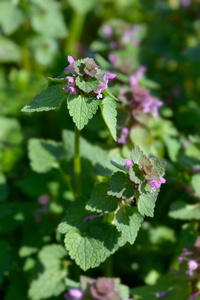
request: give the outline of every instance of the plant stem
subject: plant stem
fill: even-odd
[[[69,30],[69,34],[65,47],[65,53],[66,55],[70,55],[74,53],[75,49],[75,44],[79,41],[82,31],[85,19],[85,15],[83,14],[78,13],[74,11],[70,26]]]
[[[112,256],[111,256],[109,257],[108,257],[104,264],[104,273],[105,277],[113,277],[113,267],[112,260]]]
[[[82,194],[81,187],[81,165],[79,144],[80,136],[80,132],[76,126],[75,127],[75,133],[74,156],[74,171],[76,187],[76,195],[79,196]]]

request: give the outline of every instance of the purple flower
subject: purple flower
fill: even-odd
[[[129,134],[129,129],[125,127],[124,127],[121,132],[121,134],[120,138],[117,139],[117,142],[120,144],[126,144],[126,141]]]
[[[75,85],[75,81],[73,77],[69,76],[67,76],[68,81],[67,85],[63,86],[63,88],[66,92],[70,92],[70,94],[77,94],[75,87],[76,83]]]
[[[156,191],[156,188],[159,188],[161,184],[161,183],[165,183],[166,181],[164,178],[160,177],[159,176],[159,181],[153,180],[147,181],[148,184],[152,187],[151,192]]]
[[[172,272],[175,276],[178,272],[178,270],[174,268],[173,267]]]
[[[197,269],[198,267],[198,263],[194,260],[190,260],[188,263],[188,271],[187,269],[186,274],[190,274],[188,275],[193,276],[193,271]]]
[[[116,74],[112,73],[109,73],[105,75],[99,80],[103,83],[105,83],[107,89],[109,79],[112,79],[116,77]]]
[[[129,169],[132,164],[132,162],[130,160],[126,159],[125,160],[125,166],[123,167],[127,167]]]
[[[97,95],[98,93],[97,98],[98,99],[99,99],[103,97],[102,93],[100,92],[107,87],[105,86],[107,85],[99,85],[98,87],[94,89],[94,91]]]
[[[156,298],[164,298],[165,297],[167,292],[165,291],[161,292],[156,292],[155,295]]]
[[[185,254],[189,251],[185,248],[183,250],[182,248],[182,253]]]
[[[142,103],[143,108],[143,112],[146,113],[152,113],[154,117],[157,117],[158,115],[158,107],[162,106],[163,104],[163,102],[158,100],[151,97],[148,97],[144,99]]]
[[[105,24],[102,28],[103,33],[105,38],[108,39],[112,36],[112,28],[110,26],[106,25]]]
[[[115,62],[116,62],[117,58],[115,55],[111,54],[109,54],[108,57],[108,59],[113,66],[114,66]]]
[[[71,72],[72,74],[76,74],[73,64],[74,60],[72,56],[68,56],[68,63],[69,61],[70,65],[64,69],[64,72]]]
[[[83,292],[77,289],[71,289],[70,288],[69,293],[64,294],[64,298],[70,300],[78,300],[82,298],[83,296]]]
[[[140,66],[137,70],[134,75],[138,81],[139,80],[140,80],[145,72],[146,72],[147,68],[146,66]]]
[[[43,206],[47,206],[47,205],[49,201],[49,195],[45,194],[41,195],[38,197],[38,203]]]
[[[192,294],[188,300],[194,300],[200,295],[200,291],[199,291],[194,294]]]
[[[188,8],[191,4],[191,0],[180,0],[181,5],[185,8]]]
[[[183,257],[177,257],[178,263],[181,263],[183,261]]]

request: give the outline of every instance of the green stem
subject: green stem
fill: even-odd
[[[66,55],[70,55],[74,53],[76,44],[79,40],[81,35],[85,19],[85,15],[83,14],[78,13],[74,11],[70,26],[69,30],[69,34],[65,47],[65,53]]]
[[[104,264],[104,273],[105,277],[113,277],[113,269],[112,256],[108,257]]]
[[[82,194],[81,187],[81,165],[79,144],[80,136],[80,132],[76,126],[75,127],[75,137],[74,152],[75,150],[74,157],[74,171],[76,187],[76,195],[79,196]]]
[[[69,175],[65,173],[61,167],[59,167],[59,170],[63,177],[67,185],[73,194],[75,198],[75,192],[73,187],[71,183],[71,179]]]

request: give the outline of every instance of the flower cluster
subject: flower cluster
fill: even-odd
[[[127,110],[132,111],[132,116],[135,117],[135,115],[142,112],[142,113],[147,114],[151,114],[155,117],[159,116],[158,115],[158,108],[163,105],[163,102],[149,95],[149,91],[150,90],[142,88],[138,83],[138,79],[139,81],[146,70],[146,66],[141,66],[136,72],[135,74],[130,76],[130,90],[126,92],[125,90],[121,89],[119,99],[124,103]]]
[[[159,164],[161,168],[165,166],[165,163],[160,162],[160,161],[153,158],[148,159],[144,154],[141,154],[136,168],[134,162],[131,161],[127,159],[125,161],[125,167],[130,170],[130,168],[133,164],[133,168],[130,172],[134,173],[134,179],[136,175],[136,181],[138,177],[139,178],[141,182],[146,182],[151,188],[151,193],[156,191],[156,188],[160,188],[161,184],[166,182],[166,180],[162,177],[165,173],[159,173],[157,169],[157,168]],[[134,161],[134,157],[132,154],[133,159]],[[130,178],[132,181],[131,177]]]
[[[65,68],[64,72],[68,73],[69,71],[72,75],[66,77],[68,81],[67,84],[63,86],[63,89],[70,94],[74,94],[74,95],[86,93],[90,95],[87,96],[93,96],[96,94],[98,100],[103,97],[102,91],[108,87],[109,80],[115,78],[116,76],[115,74],[111,73],[101,70],[92,58],[88,58],[80,60],[75,61],[72,56],[68,56],[69,66]]]

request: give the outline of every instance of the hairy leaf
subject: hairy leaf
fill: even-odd
[[[97,184],[94,189],[88,202],[87,201],[86,209],[93,211],[100,212],[109,213],[115,211],[117,207],[117,201],[116,197],[111,196],[107,194],[108,190],[108,185],[105,183],[99,183],[101,184]]]
[[[190,220],[194,219],[195,220],[200,220],[200,205],[199,203],[192,205],[185,203],[184,201],[178,200],[173,203],[170,208],[169,216],[172,218],[184,220]]]
[[[127,175],[127,174],[124,173],[119,171],[120,172],[117,172],[112,175],[108,191],[108,195],[115,196],[118,198],[127,199],[132,197],[134,193],[134,188],[129,179]]]
[[[71,95],[73,94],[69,95],[67,103],[69,111],[69,113],[72,117],[74,122],[79,130],[81,130],[88,122],[96,112],[98,108],[99,103],[97,99],[95,98],[88,98],[83,95]]]
[[[117,119],[116,102],[115,100],[111,98],[106,96],[101,102],[100,106],[102,115],[105,122],[114,140],[116,141],[117,136],[116,129]]]
[[[52,86],[48,87],[42,91],[42,92],[34,97],[27,105],[22,108],[22,112],[36,112],[47,111],[55,109],[59,107],[64,98],[64,95],[61,89],[60,85],[54,85],[56,86]]]
[[[83,91],[87,93],[91,92],[92,91],[99,85],[99,81],[95,78],[94,77],[90,77],[87,81],[85,81],[83,76],[77,76],[75,82],[76,80],[76,85]]]

